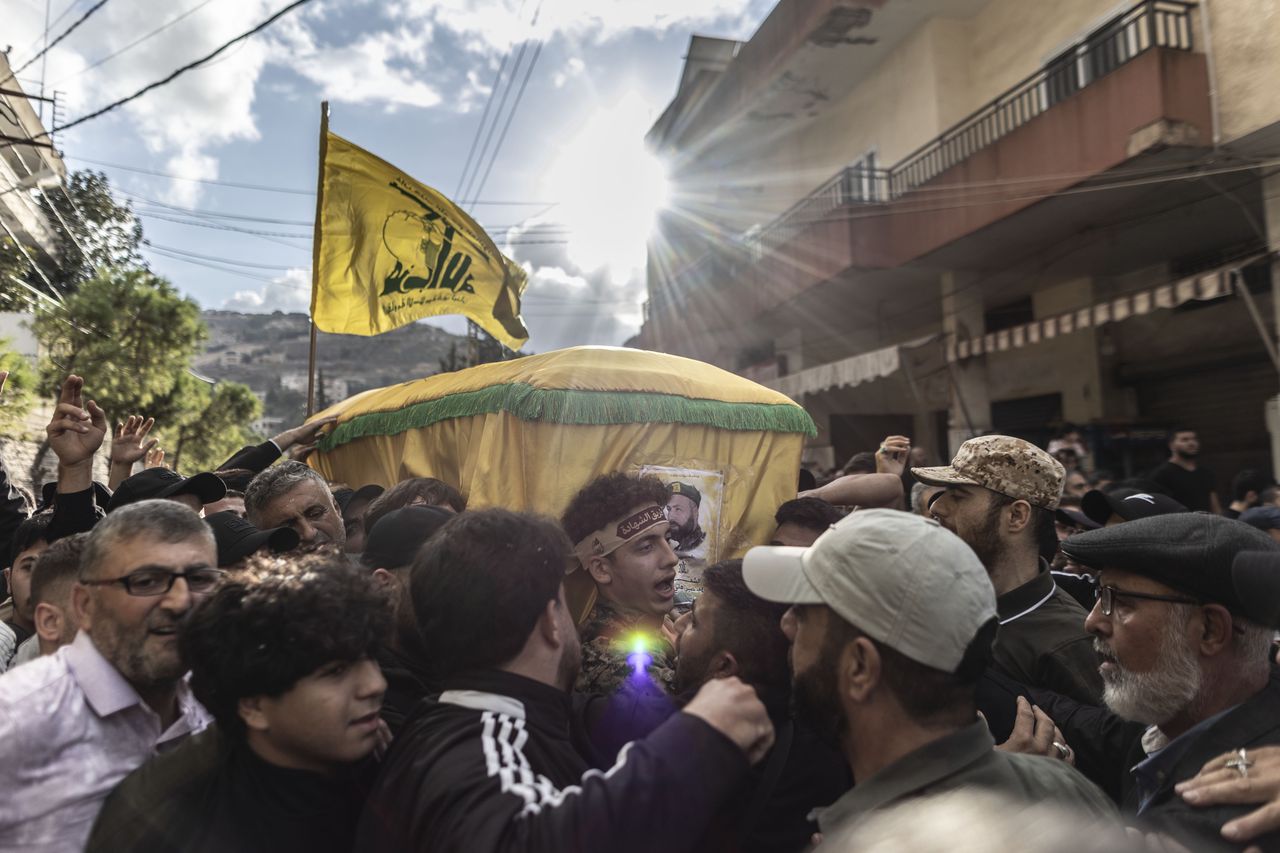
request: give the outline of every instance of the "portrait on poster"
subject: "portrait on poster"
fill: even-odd
[[[669,491],[666,511],[669,527],[667,538],[680,561],[677,571],[676,588],[678,596],[696,597],[702,586],[701,571],[718,557],[720,512],[723,498],[723,476],[720,472],[670,467],[646,466],[641,469],[641,474],[656,476],[667,486]]]

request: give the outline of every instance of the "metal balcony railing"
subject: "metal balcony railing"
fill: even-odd
[[[1097,29],[1042,68],[887,170],[847,167],[767,225],[745,239],[752,248],[763,253],[786,243],[806,226],[818,221],[839,207],[890,202],[923,185],[1042,114],[1060,102],[1154,47],[1186,51],[1193,50],[1191,11],[1196,4],[1179,0],[1144,0]]]

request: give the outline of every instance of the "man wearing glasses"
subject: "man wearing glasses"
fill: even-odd
[[[0,677],[0,762],[11,784],[0,804],[0,850],[81,851],[105,796],[122,778],[155,753],[165,751],[208,725],[211,717],[193,697],[183,678],[186,669],[178,653],[177,628],[194,603],[214,588],[221,577],[212,531],[193,511],[173,501],[147,500],[123,507],[96,525],[87,538],[72,604],[82,629],[72,644]]]
[[[1280,551],[1270,537],[1240,522],[1202,513],[1181,513],[1144,518],[1067,538],[1061,548],[1073,560],[1098,571],[1097,600],[1085,623],[1099,656],[1105,703],[1114,716],[1078,711],[1033,689],[1036,704],[1048,711],[1080,758],[1080,765],[1099,768],[1093,778],[1142,823],[1180,837],[1194,849],[1222,841],[1220,826],[1250,810],[1242,805],[1193,809],[1175,793],[1175,785],[1194,776],[1207,761],[1228,750],[1239,753],[1238,772],[1247,778],[1249,749],[1280,742],[1280,674],[1273,670],[1270,650],[1275,629],[1280,626],[1280,575],[1269,562],[1235,559],[1243,553]],[[1276,849],[1279,833],[1260,839],[1263,849]]]

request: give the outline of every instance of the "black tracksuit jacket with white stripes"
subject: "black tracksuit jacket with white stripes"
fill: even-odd
[[[584,853],[674,853],[694,849],[707,826],[749,770],[745,755],[732,741],[696,717],[679,712],[646,737],[624,747],[613,767],[593,770],[583,755],[591,754],[569,695],[548,685],[505,672],[484,671],[453,678],[443,693],[422,703],[393,744],[364,810],[357,834],[356,851],[444,853]]]

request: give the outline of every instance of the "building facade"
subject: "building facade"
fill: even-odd
[[[1270,84],[1280,52],[1280,20],[1266,0],[1071,0],[782,0],[746,43],[694,37],[676,97],[648,134],[648,143],[667,162],[675,199],[650,238],[645,322],[636,344],[710,361],[784,391],[811,411],[820,430],[808,453],[818,464],[838,463],[889,433],[905,433],[942,460],[970,435],[996,430],[1045,443],[1067,423],[1083,426],[1099,465],[1132,477],[1164,456],[1163,431],[1177,425],[1200,430],[1206,461],[1225,483],[1242,466],[1271,467],[1271,442],[1263,412],[1280,383],[1266,344],[1276,334],[1270,253],[1280,238],[1280,90]]]

